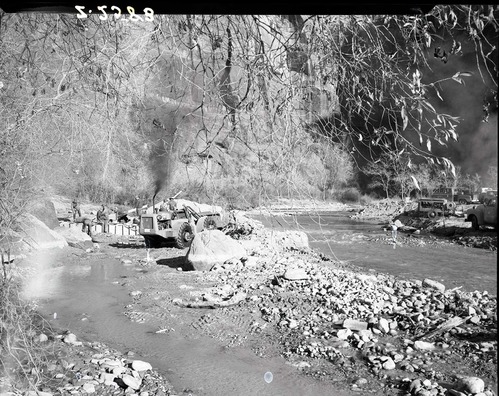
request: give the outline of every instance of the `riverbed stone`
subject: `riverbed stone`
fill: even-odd
[[[385,358],[382,358],[383,363],[382,364],[383,369],[387,370],[391,370],[395,369],[396,365],[392,358],[388,357],[383,357]]]
[[[446,292],[445,291],[445,285],[437,281],[430,279],[427,278],[423,280],[423,286],[440,291],[442,293]]]
[[[89,394],[94,393],[96,392],[95,385],[89,382],[86,383],[82,385],[84,386],[82,388],[84,392]]]
[[[47,342],[48,340],[48,336],[46,334],[42,333],[37,337],[37,341],[41,343]]]
[[[381,318],[380,317],[376,326],[379,330],[383,331],[385,334],[389,332],[390,330],[389,324],[388,320],[382,317]]]
[[[143,371],[152,370],[152,367],[150,363],[139,360],[134,360],[131,364],[132,369],[136,371]]]
[[[414,342],[414,348],[420,350],[434,350],[436,347],[434,343],[433,343],[419,340]]]
[[[135,390],[137,390],[140,388],[142,381],[141,379],[128,374],[124,374],[121,378],[125,385]]]
[[[483,392],[485,386],[484,382],[481,378],[475,377],[464,377],[460,379],[459,384],[459,390],[464,391],[462,392],[474,394],[476,393]]]
[[[309,279],[309,276],[306,271],[302,268],[298,268],[294,267],[294,268],[287,269],[284,273],[283,277],[288,280],[294,281],[299,280],[304,280]]]
[[[341,329],[339,330],[338,330],[336,335],[338,339],[343,340],[349,339],[348,338],[354,333],[349,329]]]
[[[354,319],[347,319],[349,318],[345,319],[343,323],[343,327],[349,329],[353,331],[358,331],[367,330],[368,325],[367,322]]]
[[[63,342],[70,344],[75,344],[77,342],[77,338],[75,334],[71,333],[69,333],[63,337]]]

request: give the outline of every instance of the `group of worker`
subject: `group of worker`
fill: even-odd
[[[91,216],[87,215],[82,215],[80,204],[76,198],[72,202],[72,208],[73,222],[82,224],[82,232],[86,232],[90,236],[92,236],[91,228],[94,220]],[[101,224],[102,226],[102,232],[105,233],[109,232],[109,218],[110,210],[103,204],[102,204],[96,215],[96,223]]]
[[[86,232],[88,235],[92,236],[91,228],[94,223],[95,222],[102,225],[102,233],[109,233],[109,215],[112,210],[108,209],[105,204],[102,204],[96,215],[95,221],[90,215],[82,215],[80,204],[76,198],[73,199],[71,208],[73,217],[73,222],[82,224],[82,232]],[[167,202],[166,197],[161,204],[159,211],[170,214],[170,221],[175,218],[177,207],[177,203],[172,196]],[[139,212],[137,208],[137,213]]]

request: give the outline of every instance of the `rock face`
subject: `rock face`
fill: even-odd
[[[40,220],[51,229],[55,229],[55,228],[59,227],[59,222],[56,215],[56,211],[54,205],[50,200],[43,200],[38,201],[31,205],[28,209],[29,213],[30,213]]]
[[[27,243],[32,249],[36,250],[40,249],[61,248],[68,246],[68,244],[63,236],[51,229],[43,222],[34,216],[28,213],[23,216],[20,220],[18,229],[16,230],[25,243]]]
[[[194,270],[203,271],[210,270],[215,264],[222,264],[226,261],[234,258],[239,259],[247,255],[243,246],[235,240],[227,236],[222,232],[218,230],[205,230],[195,235],[188,252],[186,256],[187,262],[191,265]]]

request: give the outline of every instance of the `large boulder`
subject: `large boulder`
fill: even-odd
[[[31,214],[27,213],[20,218],[15,230],[25,243],[29,245],[32,250],[56,248],[62,248],[68,246],[66,239],[55,231],[51,229],[43,222]]]
[[[237,241],[229,237],[219,230],[206,230],[196,234],[186,255],[187,262],[194,270],[203,271],[207,271],[217,264],[222,264],[226,261],[234,258],[239,259],[246,256],[246,251],[242,245]]]
[[[40,220],[51,229],[59,228],[59,222],[57,216],[55,207],[52,201],[46,199],[42,199],[30,204],[27,211]]]
[[[93,247],[92,239],[87,233],[82,232],[81,225],[79,224],[74,227],[59,227],[54,230],[60,235],[64,237],[67,242],[69,246],[80,248],[85,250]]]

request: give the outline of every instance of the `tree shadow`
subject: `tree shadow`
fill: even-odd
[[[463,340],[470,342],[476,343],[485,342],[489,342],[497,340],[497,332],[496,330],[492,330],[490,331],[480,331],[475,333],[469,334],[457,334],[453,335],[458,339]]]
[[[180,257],[167,258],[163,259],[159,259],[155,262],[159,265],[164,265],[174,269],[181,268],[182,268],[182,271],[193,271],[194,269],[191,263],[187,261],[186,256],[178,256]]]
[[[130,244],[114,243],[110,243],[109,246],[121,249],[141,249],[146,250],[146,249],[143,244]]]

